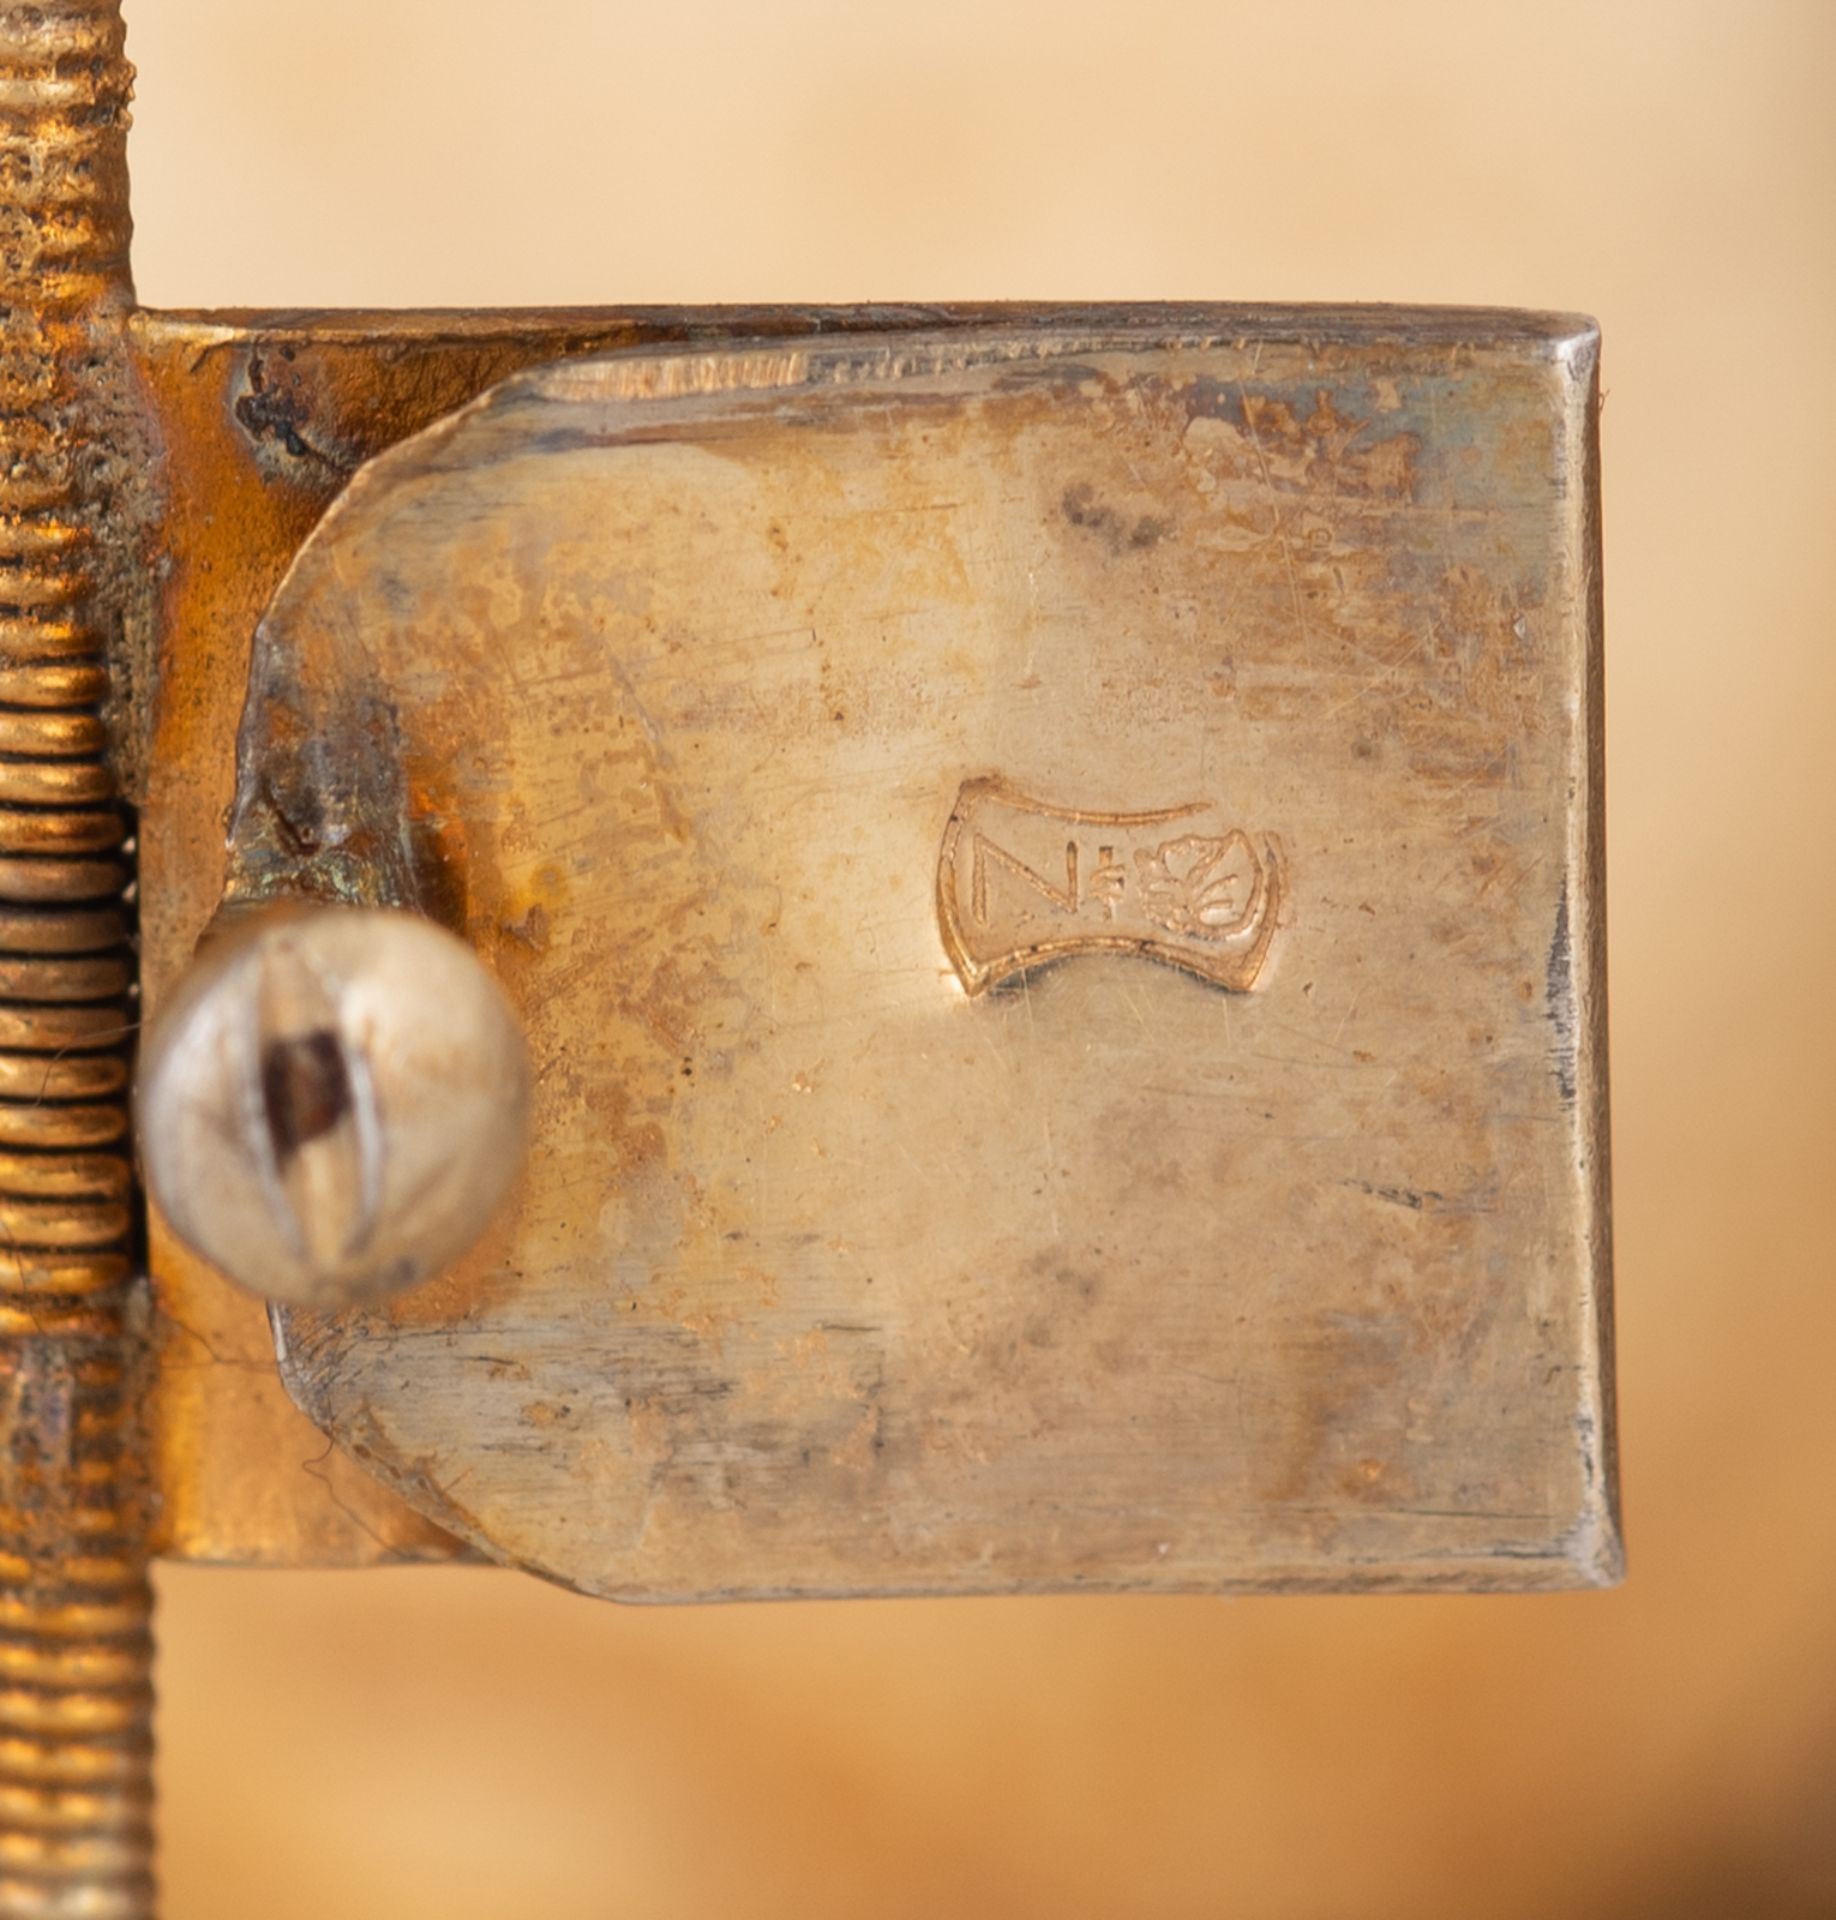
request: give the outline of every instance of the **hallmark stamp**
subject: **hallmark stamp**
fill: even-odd
[[[942,939],[953,966],[971,997],[1027,968],[1079,954],[1122,953],[1168,964],[1235,992],[1253,988],[1266,962],[1282,906],[1284,874],[1278,842],[1267,834],[1256,839],[1205,801],[1145,812],[1105,812],[1051,805],[1023,794],[997,777],[964,782],[942,839],[937,894]]]

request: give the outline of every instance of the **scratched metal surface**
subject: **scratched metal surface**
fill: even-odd
[[[155,603],[130,633],[119,681],[135,714],[119,743],[141,847],[139,933],[142,1005],[155,1012],[191,958],[222,892],[237,731],[255,626],[302,542],[355,471],[366,461],[527,365],[612,349],[1021,321],[1029,310],[1010,306],[719,306],[465,312],[136,312],[127,344],[158,428],[148,477],[165,533],[160,565],[143,576]],[[150,1421],[159,1496],[154,1535],[161,1557],[218,1563],[325,1566],[450,1557],[463,1546],[399,1501],[310,1425],[280,1385],[265,1308],[189,1252],[150,1208],[156,1366]]]
[[[520,1003],[537,1067],[537,1148],[514,1215],[466,1267],[384,1312],[282,1321],[284,1376],[306,1410],[418,1510],[488,1552],[624,1598],[881,1591],[1586,1584],[1617,1571],[1605,1317],[1591,330],[1562,320],[1346,314],[1019,326],[966,337],[580,362],[520,377],[363,470],[308,543],[257,636],[231,884],[348,893],[380,874],[466,933]],[[998,840],[986,916],[1062,916],[1061,952],[978,993],[944,942],[945,835],[966,791],[991,780],[1066,826],[1066,871]],[[1181,809],[1265,852],[1266,949],[1232,984],[1148,951],[1147,921],[1193,950],[1242,916],[1255,875],[1100,823]]]
[[[127,342],[158,428],[149,477],[165,533],[160,565],[145,576],[156,603],[124,647],[122,686],[137,713],[120,740],[140,846],[139,940],[143,1007],[155,1012],[189,961],[221,895],[237,733],[255,625],[303,540],[360,465],[526,365],[608,349],[839,331],[880,331],[971,323],[978,308],[727,306],[473,312],[137,312]],[[450,1557],[463,1546],[400,1502],[313,1428],[280,1385],[265,1309],[181,1245],[153,1206],[148,1224],[157,1364],[150,1423],[159,1495],[154,1537],[161,1557],[218,1563],[325,1566]]]

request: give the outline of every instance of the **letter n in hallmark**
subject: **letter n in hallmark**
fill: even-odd
[[[1146,812],[1101,812],[1041,803],[994,777],[964,782],[943,836],[937,886],[940,927],[948,956],[970,996],[1024,969],[1079,954],[1124,953],[1174,966],[1232,991],[1247,991],[1257,983],[1276,932],[1284,898],[1285,872],[1278,841],[1271,835],[1252,836],[1204,801]]]

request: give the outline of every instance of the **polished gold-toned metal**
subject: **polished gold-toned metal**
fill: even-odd
[[[112,576],[128,543],[134,416],[125,388],[129,229],[124,151],[130,78],[113,0],[0,4],[0,718],[0,1295],[0,1915],[140,1916],[152,1911],[146,1444],[139,1423],[145,1305],[130,1252],[138,1237],[126,1148],[126,1048],[135,1020],[133,962],[122,898],[131,825],[120,805],[101,709],[109,697],[108,654],[121,611]]]
[[[471,1249],[519,1175],[526,1145],[529,1089],[526,1055],[513,1013],[493,981],[455,937],[410,911],[281,904],[231,912],[144,1038],[139,1076],[139,1147],[148,1187],[177,1233],[225,1274],[264,1299],[325,1311],[374,1302],[419,1284]]]

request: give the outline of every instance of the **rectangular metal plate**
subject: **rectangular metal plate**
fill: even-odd
[[[595,362],[528,377],[446,439],[406,448],[366,482],[391,531],[324,549],[402,703],[418,802],[463,848],[466,930],[523,1002],[537,1061],[542,1142],[508,1239],[392,1313],[295,1330],[295,1390],[428,1516],[590,1590],[634,1596],[1014,1588],[1582,1584],[1616,1572],[1607,1354],[1593,331],[1534,316],[1252,312],[1046,317],[896,346]]]

